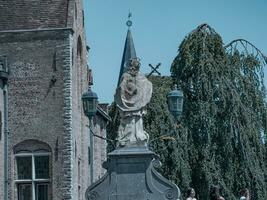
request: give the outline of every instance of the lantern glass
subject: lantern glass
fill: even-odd
[[[172,113],[175,109],[176,105],[175,106],[176,102],[175,98],[170,97],[168,103],[170,113],[171,111]]]
[[[89,88],[88,92],[84,93],[82,97],[83,105],[84,114],[89,118],[92,118],[95,114],[97,110],[98,100],[97,102],[98,97],[97,97],[96,93],[92,92],[90,88]]]
[[[90,111],[91,109],[94,113],[95,112],[97,108],[97,99],[94,99],[90,102],[89,103],[88,107]]]
[[[0,71],[4,71],[4,63],[0,62]]]
[[[183,108],[183,95],[182,91],[178,90],[175,88],[176,89],[172,91],[168,94],[167,99],[168,97],[168,106],[169,110],[173,116],[177,119],[179,118],[182,112]]]
[[[7,60],[5,59],[8,59],[4,56],[0,56],[0,72],[7,72]]]
[[[183,98],[179,97],[177,100],[177,110],[181,112],[182,112],[183,104]]]

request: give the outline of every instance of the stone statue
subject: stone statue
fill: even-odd
[[[122,76],[119,87],[117,88],[115,96],[115,101],[119,109],[120,115],[120,125],[118,131],[118,135],[117,139],[119,147],[128,146],[146,146],[149,136],[143,129],[143,122],[142,117],[145,113],[144,107],[149,103],[152,95],[152,84],[144,75],[139,72],[140,64],[139,60],[136,58],[128,60],[130,61],[127,64],[127,69]]]

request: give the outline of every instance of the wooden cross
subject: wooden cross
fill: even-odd
[[[153,73],[157,73],[160,77],[161,73],[157,70],[161,65],[161,63],[159,63],[155,66],[157,67],[155,67],[151,64],[148,65],[150,66],[152,70],[149,74],[148,77],[152,75]]]

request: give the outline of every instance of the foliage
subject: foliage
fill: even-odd
[[[178,54],[173,63],[171,69],[174,80],[183,90],[185,97],[185,102],[183,115],[183,124],[187,128],[189,141],[192,145],[189,151],[192,156],[189,160],[192,173],[192,185],[200,195],[200,199],[208,199],[208,189],[213,184],[219,184],[223,189],[223,193],[226,199],[236,199],[235,196],[242,187],[247,187],[251,189],[254,198],[259,200],[267,198],[267,190],[266,179],[267,175],[266,164],[266,150],[261,135],[266,133],[266,115],[265,90],[263,86],[263,70],[257,59],[251,55],[245,56],[237,50],[232,54],[227,54],[223,45],[221,37],[211,28],[205,24],[200,26],[188,35],[180,45]]]
[[[144,122],[145,130],[149,133],[150,137],[150,144],[149,142],[150,149],[154,150],[160,157],[160,161],[162,162],[162,167],[157,170],[165,177],[173,181],[179,185],[181,191],[186,191],[189,186],[191,180],[190,173],[191,173],[189,164],[188,162],[189,158],[187,153],[189,146],[188,146],[186,130],[176,127],[175,123],[167,108],[167,101],[166,96],[170,91],[173,84],[170,77],[150,76],[149,79],[153,84],[153,92],[152,97],[150,102],[147,106],[147,115],[144,116]]]
[[[114,150],[116,145],[116,141],[117,133],[120,121],[120,118],[118,110],[114,101],[110,106],[109,109],[109,115],[111,119],[111,121],[107,126],[107,144],[107,151],[108,153]]]

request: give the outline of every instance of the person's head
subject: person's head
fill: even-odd
[[[211,186],[210,191],[210,199],[213,200],[217,200],[218,199],[220,195],[219,191],[219,187],[217,186]]]
[[[137,58],[133,58],[129,60],[127,64],[127,72],[132,75],[135,76],[136,76],[139,70],[141,64],[140,63],[139,59]]]
[[[248,189],[247,188],[243,188],[240,192],[240,195],[245,197],[248,198],[250,197],[250,194]]]
[[[188,188],[187,193],[187,197],[195,197],[195,190],[192,188]]]

